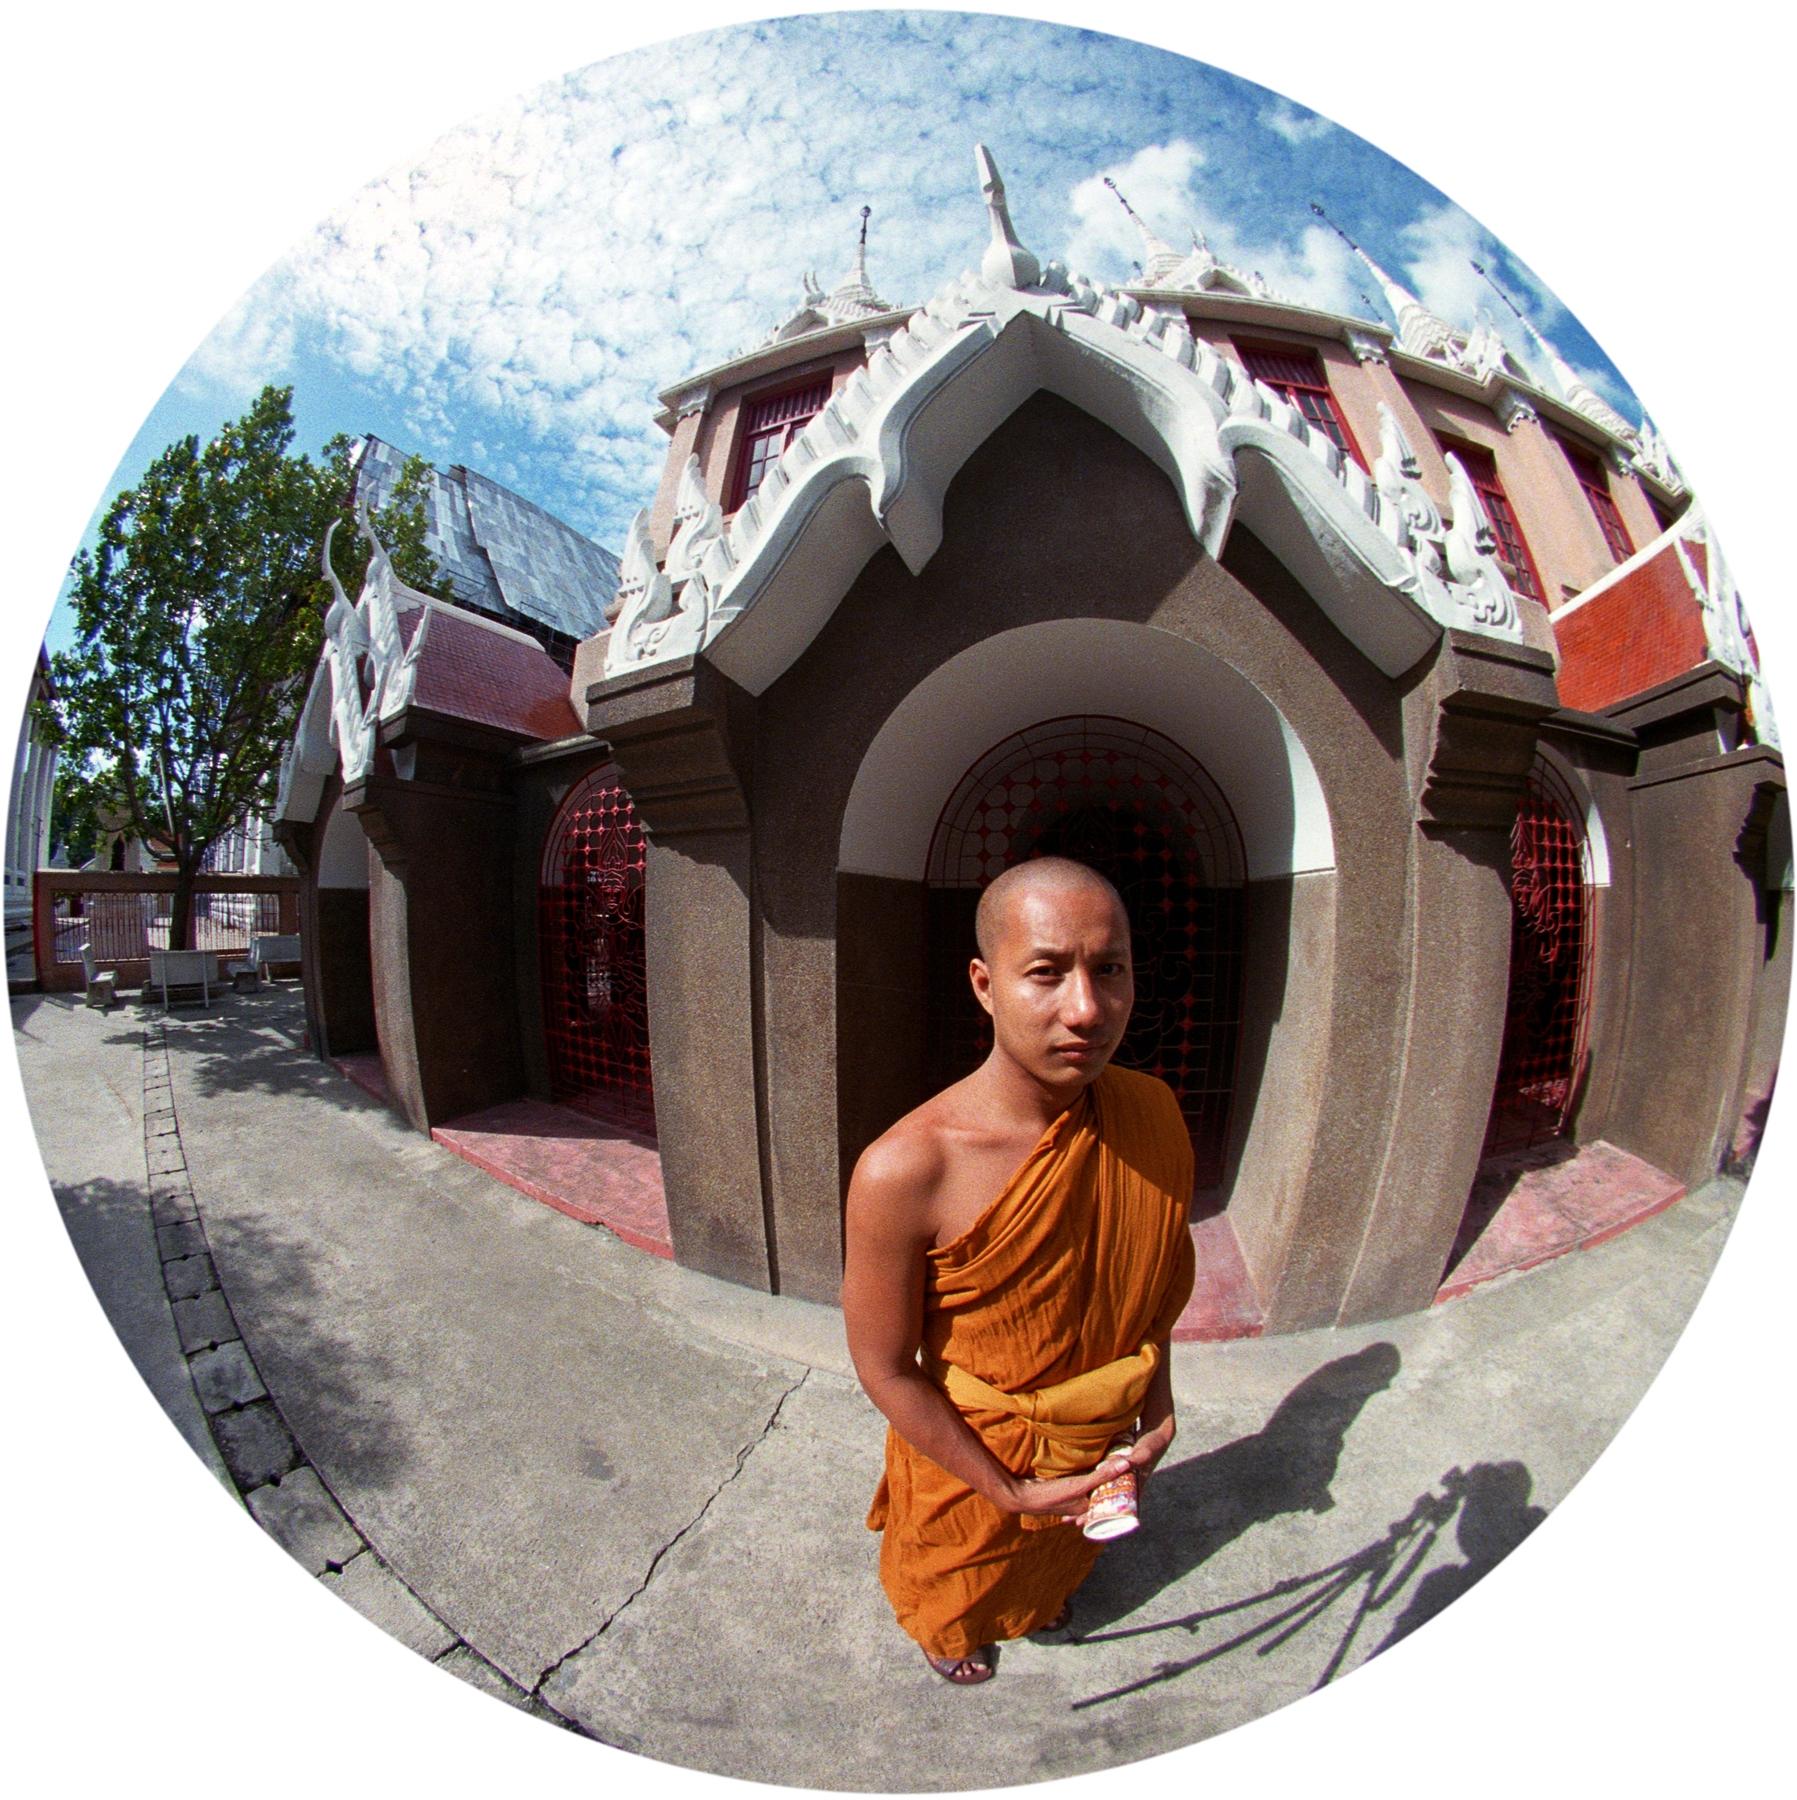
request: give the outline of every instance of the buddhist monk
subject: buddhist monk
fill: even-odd
[[[994,1046],[982,1066],[891,1126],[859,1159],[848,1191],[843,1306],[850,1350],[863,1388],[888,1421],[885,1470],[867,1522],[883,1534],[879,1575],[899,1621],[939,1676],[966,1686],[991,1678],[995,1643],[1066,1624],[1072,1596],[1099,1551],[1079,1530],[1093,1488],[1128,1465],[1144,1485],[1176,1430],[1167,1346],[1193,1282],[1192,1240],[1186,1224],[1194,1169],[1187,1130],[1172,1091],[1155,1077],[1110,1067],[1134,1005],[1129,922],[1116,890],[1078,862],[1045,857],[1016,865],[992,882],[979,901],[970,983],[992,1021]]]

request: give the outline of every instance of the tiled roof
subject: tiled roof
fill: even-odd
[[[571,702],[567,676],[539,646],[445,606],[436,607],[420,658],[411,703],[420,708],[531,739],[549,741],[577,734],[582,728]],[[412,642],[425,609],[414,606],[400,612],[400,627],[408,645]]]
[[[454,602],[526,629],[544,629],[576,642],[604,629],[604,609],[617,591],[619,559],[540,507],[478,473],[459,466],[434,471],[426,499],[428,547],[442,569]],[[364,438],[357,465],[358,494],[377,508],[387,503],[405,460],[404,453],[376,437]]]

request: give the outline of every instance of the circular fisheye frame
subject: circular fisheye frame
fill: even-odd
[[[1679,1488],[1700,1511],[1764,1466],[1730,1401],[1775,1251],[1757,1206],[1710,1284],[1766,1138],[1789,992],[1790,832],[1746,468],[1580,250],[1594,216],[1632,223],[1622,162],[1582,205],[1386,119],[1465,67],[1457,39],[1331,71],[1230,37],[1165,48],[1021,17],[864,11],[723,24],[531,84],[594,47],[526,17],[485,70],[368,20],[360,69],[321,68],[271,28],[255,79],[336,121],[316,151],[180,162],[194,106],[240,107],[244,52],[221,50],[152,117],[107,93],[134,41],[124,23],[73,116],[117,115],[47,180],[89,209],[154,153],[259,244],[256,279],[189,355],[195,324],[252,270],[201,252],[166,180],[156,233],[121,215],[105,332],[74,282],[54,384],[23,372],[49,547],[19,566],[56,604],[20,627],[6,885],[18,1158],[52,1188],[24,1228],[55,1301],[20,1313],[27,1426],[71,1473],[23,1483],[19,1519],[57,1547],[25,1584],[44,1717],[105,1631],[90,1590],[166,1643],[202,1740],[265,1758],[268,1728],[324,1703],[380,1779],[435,1762],[633,1756],[629,1778],[906,1792],[1158,1776],[1171,1752],[1222,1773],[1267,1718],[1294,1754],[1396,1770],[1461,1754],[1486,1683],[1518,1751],[1592,1757],[1534,1704],[1576,1678],[1596,1715],[1631,1707],[1644,1586],[1741,1588],[1725,1542],[1695,1585],[1649,1430],[1679,1431]],[[1752,1689],[1751,1657],[1706,1674],[1677,1645],[1736,1617],[1713,1592],[1662,1615],[1699,1723]],[[1605,1766],[1665,1776],[1708,1734],[1639,1720]],[[1066,1524],[1108,1450],[1138,1460],[1130,1519]],[[124,291],[158,374],[133,398],[111,341]],[[1613,57],[1653,95],[1656,69],[1560,20],[1558,67]],[[1668,193],[1705,165],[1676,130],[1653,135]],[[1751,235],[1709,189],[1707,267]],[[85,268],[66,221],[30,219],[27,237]],[[79,1269],[123,1350],[84,1326]]]

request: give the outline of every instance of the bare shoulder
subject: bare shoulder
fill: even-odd
[[[947,1156],[939,1096],[900,1119],[863,1151],[853,1173],[847,1202],[851,1220],[923,1223],[930,1200],[941,1182]]]

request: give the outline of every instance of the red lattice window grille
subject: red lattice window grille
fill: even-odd
[[[1492,452],[1473,443],[1443,437],[1438,440],[1443,451],[1453,453],[1462,464],[1488,515],[1501,559],[1510,569],[1517,592],[1545,604],[1545,591],[1514,510],[1500,479]]]
[[[1134,938],[1135,1008],[1116,1062],[1161,1076],[1177,1093],[1195,1148],[1197,1189],[1216,1188],[1222,1178],[1240,1034],[1245,863],[1239,831],[1225,798],[1199,764],[1163,735],[1119,719],[1074,715],[1049,721],[1009,737],[978,760],[958,784],[938,820],[929,859],[929,968],[927,1029],[932,1085],[939,1087],[970,1072],[991,1050],[990,1020],[972,996],[967,977],[978,895],[985,884],[1012,864],[1040,855],[1064,855],[1095,867],[1117,886],[1129,911]]]
[[[608,762],[582,780],[568,796],[546,838],[538,898],[544,1034],[551,1094],[555,1100],[641,1130],[652,1131],[654,1121],[647,1000],[645,932],[645,839],[616,767]]]
[[[1586,1051],[1592,907],[1579,805],[1561,778],[1547,765],[1538,763],[1531,776],[1512,831],[1512,935],[1510,974],[1502,1048],[1484,1147],[1486,1155],[1522,1150],[1565,1135],[1582,1081]]]
[[[1566,439],[1560,439],[1561,445],[1597,520],[1611,554],[1618,563],[1625,561],[1634,554],[1634,546],[1617,508],[1602,462],[1593,452]]]
[[[1367,465],[1328,384],[1320,358],[1315,353],[1292,346],[1247,345],[1238,343],[1237,348],[1247,372],[1295,407],[1313,428],[1320,431],[1343,453],[1365,469]]]
[[[729,509],[738,510],[761,484],[773,464],[814,415],[830,400],[831,380],[827,374],[793,388],[746,403],[742,440],[738,454],[738,470]]]

